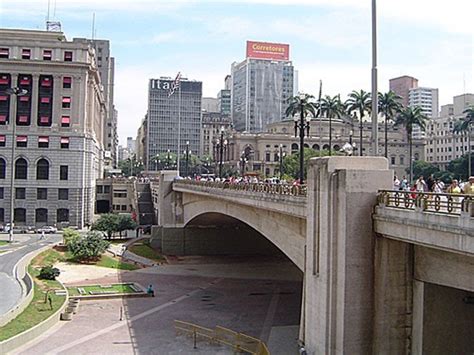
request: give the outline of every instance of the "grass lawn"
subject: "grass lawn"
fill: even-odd
[[[165,261],[165,258],[157,251],[150,246],[148,241],[146,241],[142,244],[133,244],[127,249],[129,250],[133,253],[140,256],[153,260],[158,261]]]
[[[0,246],[8,245],[9,243],[9,242],[4,240],[0,240]]]
[[[38,279],[39,270],[42,266],[49,265],[43,263],[44,258],[44,254],[49,252],[45,251],[32,260],[32,262],[28,269],[30,274],[33,278],[34,282],[34,296],[29,306],[18,316],[13,320],[4,326],[0,328],[0,342],[20,333],[32,327],[46,319],[59,309],[63,304],[65,300],[65,296],[58,296],[53,292],[48,292],[52,300],[52,309],[50,308],[49,303],[45,302],[45,294],[46,290],[57,289],[61,289],[63,288],[59,282],[55,281]]]
[[[82,288],[89,294],[90,291],[94,292],[109,291],[113,291],[116,293],[137,293],[130,286],[129,284],[114,284],[105,286],[98,285],[84,286],[72,287],[68,287],[69,295],[74,296],[80,295],[79,290],[78,292],[78,287]]]
[[[127,270],[135,270],[140,268],[133,264],[123,262],[119,259],[111,257],[106,255],[102,255],[98,261],[93,262],[81,263],[76,261],[69,252],[61,252],[54,249],[50,249],[41,254],[42,259],[45,265],[53,265],[58,262],[69,262],[77,264],[95,265],[98,266],[116,269]]]
[[[102,255],[100,259],[96,262],[95,261],[94,265],[104,267],[116,269],[127,270],[135,270],[139,269],[139,267],[133,264],[124,262],[116,258],[111,257],[106,255]]]

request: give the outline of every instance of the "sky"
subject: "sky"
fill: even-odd
[[[174,77],[179,70],[186,78],[203,81],[203,97],[216,97],[219,90],[223,89],[225,76],[230,74],[231,63],[244,60],[246,39],[290,44],[290,59],[299,74],[299,91],[318,96],[319,80],[323,82],[323,96],[340,94],[343,100],[351,90],[370,90],[371,76],[371,0],[237,0],[219,1],[197,0],[136,0],[132,1],[118,0],[49,0],[49,19],[60,21],[68,41],[75,37],[92,38],[93,17],[95,17],[94,38],[110,40],[112,55],[116,60],[115,83],[115,105],[118,111],[118,128],[120,144],[125,145],[127,136],[135,137],[137,129],[147,110],[148,79],[163,76]],[[451,103],[453,96],[474,91],[474,36],[472,24],[474,0],[377,0],[379,91],[387,91],[389,78],[405,75],[417,77],[420,86],[439,88],[440,105]],[[44,29],[48,11],[48,0],[0,0],[0,28]]]

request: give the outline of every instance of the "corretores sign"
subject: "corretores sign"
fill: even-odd
[[[273,43],[263,42],[247,41],[246,57],[249,58],[261,59],[280,60],[289,60],[289,45],[287,44]]]

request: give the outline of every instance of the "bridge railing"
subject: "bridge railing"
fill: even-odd
[[[175,182],[175,183],[213,188],[225,189],[239,191],[258,192],[279,195],[285,195],[299,197],[307,197],[307,185],[289,185],[279,184],[257,183],[238,183],[226,182],[204,181],[196,181],[183,179]]]
[[[439,193],[418,192],[410,191],[388,190],[380,190],[378,194],[378,205],[382,205],[393,208],[417,210],[453,215],[459,215],[462,213],[467,213],[471,216],[473,216],[474,202],[474,196],[472,195],[461,194]]]

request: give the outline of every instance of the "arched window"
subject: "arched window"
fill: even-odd
[[[4,223],[5,222],[4,219],[4,208],[0,208],[0,223]]]
[[[35,222],[38,223],[43,223],[47,224],[48,220],[48,210],[44,208],[37,208],[35,212]]]
[[[329,146],[330,145],[327,144],[323,145],[323,150],[329,150]]]
[[[320,149],[320,148],[318,144],[314,144],[312,147],[313,150],[319,151]]]
[[[37,169],[36,176],[37,180],[48,180],[49,178],[49,162],[45,159],[40,159],[37,163]]]
[[[415,153],[414,156],[414,160],[417,161],[419,160],[419,153]]]
[[[24,208],[15,208],[14,211],[14,222],[17,223],[22,223],[26,222],[26,209]]]
[[[309,145],[306,143],[304,143],[304,148],[309,148]]]
[[[16,160],[15,165],[15,179],[27,179],[27,174],[28,166],[27,162],[24,158],[20,158]]]
[[[298,145],[297,143],[293,143],[291,146],[291,152],[292,154],[298,151]]]
[[[337,151],[336,152],[340,150],[341,149],[339,145],[334,145],[333,147],[333,151]]]
[[[6,173],[6,163],[4,159],[2,158],[0,158],[0,179],[5,179]]]
[[[57,221],[58,223],[65,222],[69,222],[69,211],[68,209],[60,208],[61,209],[57,209]]]

